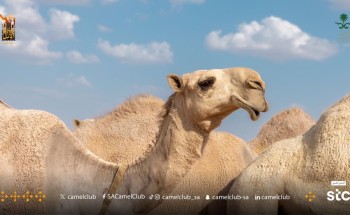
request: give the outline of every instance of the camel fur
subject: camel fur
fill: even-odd
[[[73,134],[90,150],[100,157],[111,162],[129,164],[131,163],[141,156],[144,157],[148,154],[155,143],[156,138],[162,118],[161,113],[164,108],[164,101],[156,97],[148,95],[139,95],[128,100],[106,115],[95,119],[79,120],[74,121],[75,127]]]
[[[326,111],[312,128],[304,134],[297,137],[277,142],[270,147],[256,160],[248,167],[243,172],[235,181],[230,190],[230,194],[248,195],[251,198],[247,201],[230,201],[228,207],[229,214],[277,214],[281,213],[294,214],[349,214],[350,206],[346,201],[337,198],[333,195],[329,196],[329,192],[333,192],[337,195],[350,190],[348,182],[350,175],[350,96],[346,96]],[[260,196],[265,196],[288,195],[291,199],[279,199],[255,201],[255,195]],[[347,181],[347,186],[335,187],[330,184],[333,181]],[[345,192],[345,197],[348,197]]]

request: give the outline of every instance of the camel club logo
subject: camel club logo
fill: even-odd
[[[16,22],[16,18],[12,15],[10,15],[6,16],[6,17],[1,14],[0,15],[0,19],[2,23],[2,41],[15,41],[16,36],[15,34]]]
[[[348,15],[344,13],[341,13],[339,17],[339,21],[334,23],[338,26],[338,27],[340,30],[338,37],[338,41],[341,43],[350,43],[350,31],[348,30],[350,26],[350,22],[346,22],[348,21]]]

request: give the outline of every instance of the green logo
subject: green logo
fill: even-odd
[[[337,24],[340,30],[341,29],[347,29],[349,28],[348,25],[350,26],[350,25],[349,21],[347,24],[346,22],[348,19],[348,15],[344,13],[342,14],[341,14],[339,18],[341,22],[334,22]]]

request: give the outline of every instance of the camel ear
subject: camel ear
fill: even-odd
[[[77,119],[74,119],[74,127],[77,128],[81,125],[81,121]]]
[[[179,92],[183,91],[184,86],[182,77],[179,76],[175,74],[170,74],[167,76],[167,80],[169,84],[169,85],[175,92]]]

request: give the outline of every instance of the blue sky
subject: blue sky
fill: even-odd
[[[0,81],[0,99],[19,109],[42,109],[55,114],[71,127],[73,118],[85,119],[103,115],[131,96],[143,93],[153,94],[164,99],[171,93],[166,81],[166,75],[170,73],[182,74],[200,69],[235,67],[248,67],[258,71],[267,84],[267,98],[270,104],[270,111],[262,115],[259,121],[253,123],[246,112],[242,110],[238,111],[225,120],[219,129],[235,134],[247,140],[251,139],[258,133],[260,126],[279,111],[295,106],[301,107],[315,119],[329,106],[349,92],[350,86],[349,56],[350,31],[338,29],[335,23],[342,12],[350,15],[350,0],[317,0],[297,1],[275,0],[256,1],[230,0],[81,0],[0,0],[0,14],[7,15],[12,14],[17,18],[16,37],[17,41],[13,44],[0,43],[1,76]],[[342,35],[346,37],[345,42],[338,39]]]

